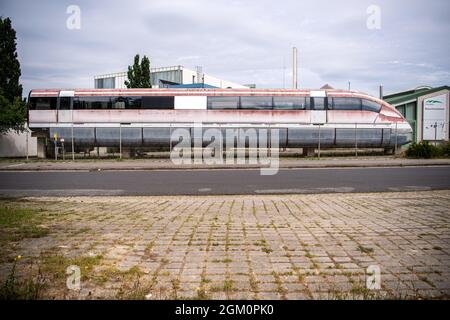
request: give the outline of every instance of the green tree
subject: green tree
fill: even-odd
[[[16,48],[16,32],[12,27],[10,18],[4,19],[0,16],[0,135],[11,129],[18,131],[23,130],[26,117],[26,105],[22,98],[22,87],[18,81],[21,75],[20,64],[18,60]]]
[[[127,73],[128,77],[128,81],[125,81],[125,85],[129,88],[151,88],[150,67],[150,62],[149,58],[144,55],[141,61],[138,53],[134,58],[134,64],[128,67],[128,71]]]

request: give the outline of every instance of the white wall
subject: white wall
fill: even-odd
[[[27,148],[26,145],[26,139],[27,132],[25,132],[18,134],[13,131],[10,131],[6,134],[0,135],[0,157],[26,157]],[[31,133],[32,132],[28,131],[28,153],[30,157],[37,156],[37,137],[31,137]]]
[[[207,74],[203,74],[204,76],[204,82],[205,84],[215,86],[221,88],[249,88],[247,87],[239,84],[224,80],[211,76]],[[183,68],[183,84],[192,84],[192,79],[194,75],[195,77],[195,83],[202,83],[202,79],[197,79],[197,72],[193,70],[187,68]]]
[[[205,96],[175,96],[175,109],[182,109],[186,110],[193,109],[199,109],[206,110],[207,108],[207,97]]]

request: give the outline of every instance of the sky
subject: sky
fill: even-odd
[[[259,88],[290,88],[292,84],[292,46],[298,47],[298,75],[300,88],[318,88],[327,83],[335,88],[346,89],[350,80],[351,88],[377,96],[379,84],[383,84],[385,94],[425,85],[437,86],[450,84],[450,0],[404,0],[274,1],[197,0],[97,1],[44,1],[0,0],[0,16],[10,17],[17,34],[17,48],[22,70],[21,82],[24,87],[24,96],[33,88],[94,88],[94,75],[125,71],[136,53],[149,56],[152,67],[179,65],[195,70],[195,66],[202,66],[203,72],[227,80],[243,84],[254,83]],[[80,29],[67,28],[67,20],[74,17],[66,10],[71,4],[80,8]]]

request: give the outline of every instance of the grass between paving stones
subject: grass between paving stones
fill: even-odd
[[[12,203],[7,200],[0,200],[0,246],[3,248],[0,252],[0,263],[13,262],[16,255],[13,256],[13,248],[16,243],[24,239],[31,238],[39,238],[47,236],[50,232],[47,226],[45,226],[47,215],[44,209],[40,208],[35,209],[23,208],[18,207],[18,203]]]

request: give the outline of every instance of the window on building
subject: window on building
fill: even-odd
[[[329,96],[329,106],[328,104],[329,109],[336,110],[361,110],[361,99],[357,98],[345,97],[333,97],[332,100]]]
[[[109,77],[111,78],[107,78],[103,79],[103,88],[108,89],[116,88],[115,87],[115,77]]]
[[[405,108],[405,115],[404,115],[406,119],[411,120],[416,120],[416,103],[414,102],[412,103],[408,103]]]
[[[96,88],[100,89],[104,88],[103,83],[103,79],[101,78],[99,79],[95,79],[95,88],[98,89]]]
[[[378,103],[370,100],[364,99],[362,99],[362,110],[364,111],[379,112],[381,108],[381,104]]]
[[[242,96],[241,99],[241,109],[251,109],[264,110],[268,110],[272,109],[272,97],[264,96],[259,97],[257,96]]]
[[[309,96],[308,98],[304,97],[274,97],[273,100],[273,108],[276,110],[304,110],[309,108]]]
[[[146,96],[142,97],[142,103],[141,105],[142,109],[174,109],[174,97],[172,96],[151,96],[147,97]]]
[[[57,97],[31,97],[29,106],[30,110],[56,110],[57,104]]]
[[[405,105],[400,105],[402,106],[397,106],[396,109],[401,113],[404,118],[405,116]]]
[[[115,77],[110,77],[106,78],[101,78],[95,79],[95,88],[102,89],[111,89],[115,88]]]
[[[208,97],[207,100],[207,105],[208,109],[218,110],[227,109],[238,109],[239,107],[239,97]]]

